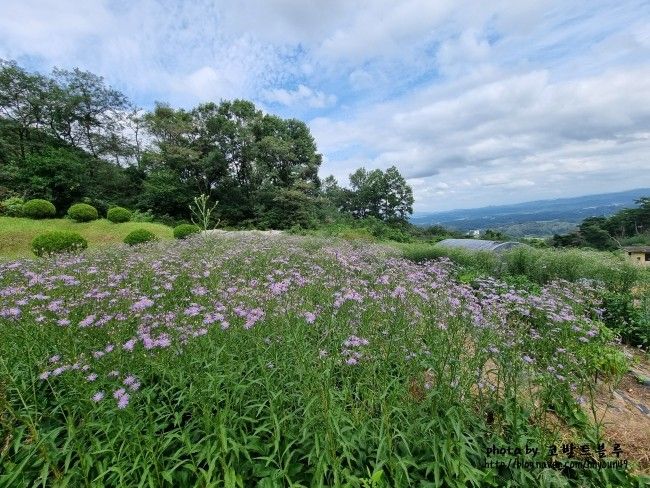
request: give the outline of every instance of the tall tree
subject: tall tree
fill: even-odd
[[[157,150],[143,158],[150,171],[165,169],[167,175],[174,173],[182,184],[200,194],[208,194],[219,201],[220,218],[232,224],[260,221],[260,213],[276,202],[280,205],[281,199],[274,199],[274,192],[284,189],[315,195],[320,182],[317,173],[322,159],[306,124],[292,119],[288,120],[264,114],[249,101],[235,100],[203,104],[189,111],[178,110],[159,104],[152,113],[145,115],[146,126],[152,135]],[[187,210],[179,208],[176,213],[181,216]],[[262,194],[265,204],[260,205]]]
[[[17,145],[10,144],[16,148],[15,155],[24,162],[26,156],[32,149],[33,138],[38,137],[38,133],[32,129],[41,128],[44,117],[44,109],[48,96],[48,82],[46,78],[38,74],[30,74],[13,62],[0,60],[0,117],[5,120],[3,130],[16,134]]]
[[[412,212],[412,206],[414,201],[411,187],[406,182],[396,167],[392,166],[385,172],[378,169],[368,171],[364,168],[360,168],[350,175],[351,190],[347,195],[347,202],[342,206],[354,216],[359,218],[374,217],[387,221],[405,221]]]
[[[54,85],[50,91],[50,125],[55,135],[76,147],[85,149],[95,157],[110,154],[114,155],[116,150],[116,142],[119,141],[117,152],[125,152],[121,145],[127,142],[121,135],[124,129],[127,113],[130,108],[127,97],[120,92],[106,85],[103,78],[92,73],[75,68],[74,70],[54,69],[53,74]]]

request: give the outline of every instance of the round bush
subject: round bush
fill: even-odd
[[[192,234],[199,233],[201,229],[197,226],[192,224],[180,224],[173,229],[173,234],[176,239],[183,239],[187,237]]]
[[[156,235],[149,231],[145,229],[136,229],[130,233],[126,236],[123,242],[130,245],[135,245],[145,243],[151,241],[157,240]]]
[[[24,200],[19,197],[11,197],[6,199],[0,203],[0,214],[10,217],[19,217],[23,215]]]
[[[97,209],[91,205],[83,203],[78,203],[71,206],[68,210],[67,215],[72,219],[78,222],[86,222],[98,219],[99,215]]]
[[[108,220],[114,223],[122,223],[130,221],[132,216],[131,212],[127,209],[122,207],[113,207],[108,210],[107,215]]]
[[[50,202],[46,200],[40,199],[33,199],[26,202],[23,206],[23,215],[30,218],[37,219],[49,218],[54,217],[56,213],[56,209],[54,205]]]
[[[47,232],[37,236],[32,242],[32,252],[38,256],[56,253],[65,252],[73,252],[80,251],[87,248],[87,240],[77,233],[66,231],[54,231]]]

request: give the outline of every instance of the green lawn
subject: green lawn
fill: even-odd
[[[105,219],[84,223],[77,223],[68,219],[53,219],[35,220],[22,218],[0,217],[0,257],[16,257],[33,256],[31,249],[31,243],[34,237],[43,232],[58,230],[74,231],[86,238],[90,249],[96,248],[110,244],[121,243],[126,235],[137,228],[144,228],[152,232],[162,239],[172,239],[172,229],[166,225],[152,223],[134,222],[115,224]]]

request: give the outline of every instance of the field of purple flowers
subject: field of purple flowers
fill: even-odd
[[[488,447],[538,445],[543,461],[549,444],[568,438],[598,444],[600,431],[586,420],[579,403],[589,403],[595,375],[618,370],[602,358],[617,358],[611,334],[601,323],[598,284],[555,282],[529,292],[489,278],[466,284],[456,279],[455,266],[445,259],[416,264],[385,247],[297,237],[229,236],[114,248],[94,253],[0,263],[0,486],[500,486],[510,483],[522,486],[620,485],[634,486],[635,480],[622,470],[522,469],[486,466]]]

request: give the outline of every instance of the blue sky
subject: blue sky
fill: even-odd
[[[205,101],[239,97],[249,99],[266,111],[307,121],[324,158],[321,176],[333,174],[345,184],[348,173],[360,166],[383,169],[395,164],[413,187],[418,211],[433,211],[613,191],[650,185],[650,1],[475,1],[449,0],[353,1],[241,0],[237,2],[164,0],[100,1],[3,0],[0,21],[0,58],[13,59],[30,69],[47,72],[54,66],[86,69],[101,75],[143,108],[151,108],[157,99],[188,108]]]

